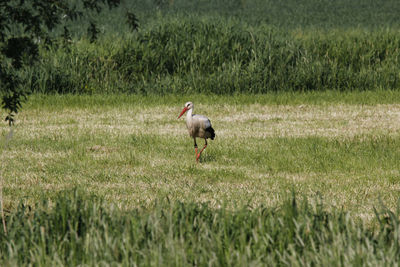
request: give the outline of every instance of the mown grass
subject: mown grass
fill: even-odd
[[[400,160],[399,115],[398,93],[385,91],[375,95],[363,92],[349,94],[340,101],[332,96],[333,92],[321,93],[252,96],[238,95],[233,97],[221,96],[206,97],[200,95],[195,98],[186,96],[161,98],[137,96],[52,96],[34,95],[19,116],[12,143],[2,154],[5,201],[7,209],[13,208],[21,198],[32,204],[44,193],[51,196],[57,191],[76,186],[104,197],[122,207],[130,208],[151,203],[160,196],[166,196],[173,200],[208,202],[217,207],[222,201],[234,206],[246,204],[253,206],[278,204],[288,191],[294,190],[302,195],[313,196],[320,193],[327,199],[327,207],[336,208],[343,207],[368,221],[373,215],[372,208],[379,203],[379,198],[393,209],[398,195],[399,177],[398,164]],[[183,104],[190,99],[195,103],[195,112],[209,116],[217,133],[217,139],[211,142],[197,165],[194,159],[193,141],[188,136],[184,122],[176,119]],[[3,125],[2,134],[6,134],[8,128]]]

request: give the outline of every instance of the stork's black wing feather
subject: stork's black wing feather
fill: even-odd
[[[205,129],[205,131],[210,133],[211,137],[210,136],[211,140],[214,140],[215,136],[215,132],[213,128],[211,127],[209,127]]]

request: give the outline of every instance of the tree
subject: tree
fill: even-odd
[[[55,39],[59,37],[54,35],[53,30],[58,27],[63,27],[64,31],[61,35],[67,45],[70,38],[70,34],[66,22],[77,19],[92,11],[99,13],[105,8],[111,9],[119,6],[121,0],[77,0],[73,1],[57,0],[0,0],[0,84],[1,106],[7,111],[7,115],[5,119],[11,128],[14,122],[14,117],[20,109],[29,92],[26,88],[22,88],[22,77],[21,73],[25,68],[34,64],[39,58],[39,45],[46,46],[51,45]],[[88,34],[91,41],[95,41],[99,32],[95,23],[91,20],[88,30]],[[138,21],[133,13],[126,12],[127,21],[133,31],[138,29]],[[2,221],[5,233],[7,232],[4,218],[2,192],[2,180],[0,176],[0,206]],[[12,127],[9,136],[6,142],[12,137]]]
[[[1,102],[2,108],[7,111],[6,120],[11,127],[14,121],[14,115],[20,110],[22,103],[26,98],[28,93],[26,89],[21,87],[22,83],[20,74],[23,69],[33,64],[38,60],[39,54],[39,45],[51,45],[54,39],[58,37],[53,35],[53,30],[58,27],[64,27],[64,32],[61,37],[69,38],[69,32],[66,22],[80,18],[90,11],[94,11],[99,13],[105,8],[115,8],[120,4],[120,0],[77,0],[73,1],[57,0],[0,0],[0,90],[2,97]],[[90,22],[88,31],[92,42],[97,38],[98,30],[94,22]]]

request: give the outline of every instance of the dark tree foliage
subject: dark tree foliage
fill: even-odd
[[[88,29],[87,33],[90,38],[90,42],[93,43],[96,39],[97,41],[97,37],[100,31],[97,28],[94,22],[90,22],[90,25]]]
[[[25,67],[33,65],[38,59],[39,53],[39,45],[50,45],[56,36],[52,35],[54,29],[58,27],[64,27],[64,31],[61,36],[64,40],[64,46],[67,46],[71,39],[71,35],[65,23],[70,20],[75,20],[85,15],[86,12],[93,11],[99,13],[104,8],[115,8],[120,4],[120,0],[77,0],[73,1],[57,0],[0,0],[0,91],[2,108],[7,111],[6,121],[11,125],[13,124],[15,115],[21,107],[21,103],[25,100],[28,93],[27,89],[21,88],[21,79],[19,74]],[[95,40],[99,32],[95,24],[91,21],[88,31],[91,41]]]
[[[128,25],[132,31],[138,30],[139,28],[139,22],[137,18],[133,13],[128,11],[126,14],[127,22]]]

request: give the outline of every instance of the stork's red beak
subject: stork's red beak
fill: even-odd
[[[189,109],[186,107],[184,107],[182,111],[178,117],[178,119]]]

